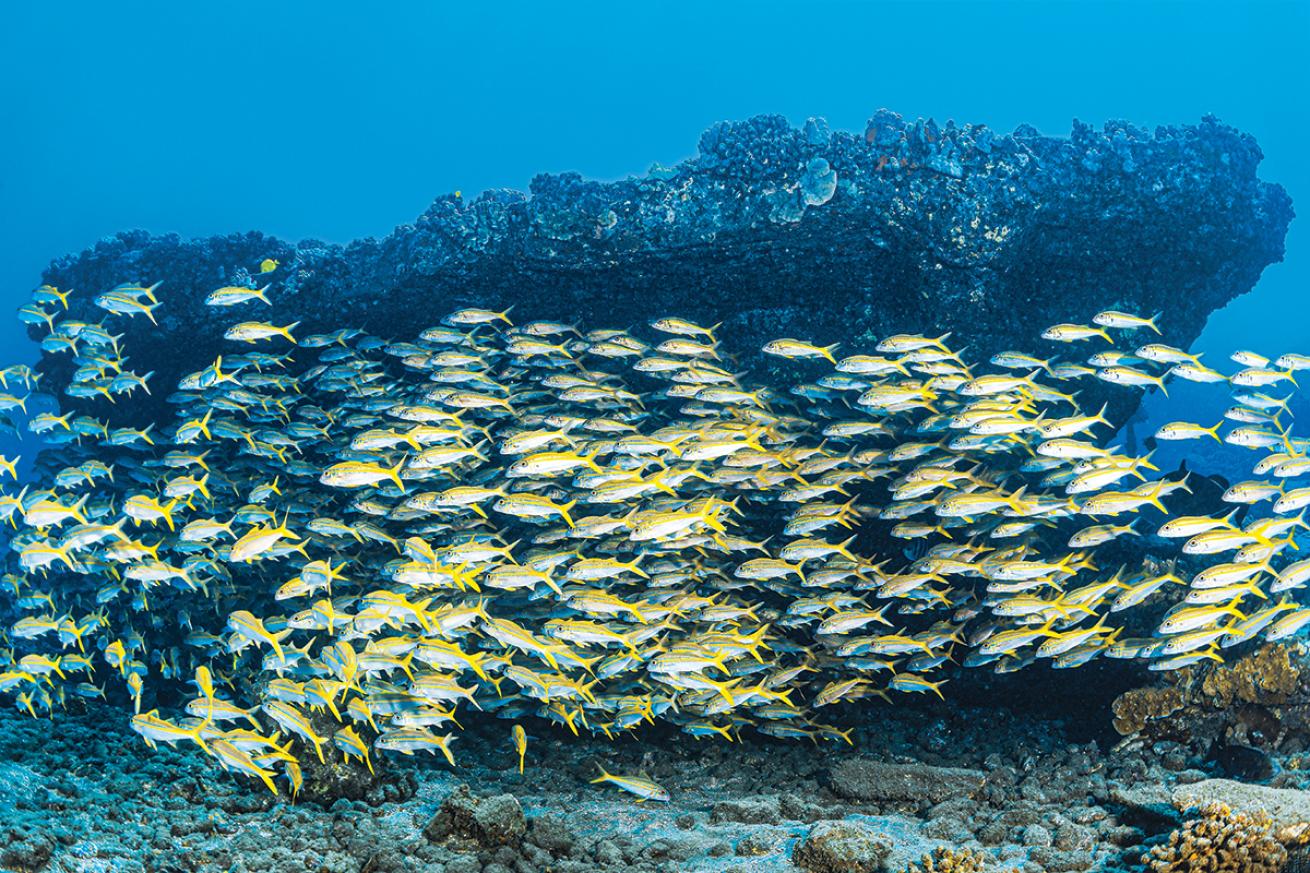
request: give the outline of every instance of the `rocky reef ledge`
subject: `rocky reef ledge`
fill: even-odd
[[[1115,121],[1098,130],[1076,121],[1069,138],[1046,137],[1027,125],[1006,136],[981,125],[913,121],[882,109],[861,133],[834,131],[820,118],[795,128],[779,115],[717,124],[701,134],[697,156],[638,178],[599,183],[571,173],[535,177],[528,193],[492,189],[474,199],[442,195],[415,223],[343,246],[308,240],[293,244],[255,232],[196,240],[127,231],[53,263],[42,278],[53,285],[96,293],[123,281],[162,282],[160,332],[141,317],[128,324],[135,369],[157,371],[160,386],[212,360],[222,349],[221,332],[233,314],[205,308],[204,296],[219,285],[243,283],[264,257],[280,260],[272,292],[278,324],[299,320],[306,331],[355,325],[389,337],[407,338],[456,306],[516,307],[514,315],[622,327],[667,313],[725,325],[728,349],[751,356],[764,339],[782,335],[853,345],[886,332],[953,330],[968,336],[972,355],[1008,348],[1039,349],[1039,328],[1112,306],[1149,314],[1162,309],[1161,325],[1170,341],[1186,347],[1199,333],[1209,313],[1251,289],[1265,266],[1281,259],[1292,207],[1284,188],[1256,178],[1261,152],[1253,139],[1207,116],[1197,125],[1146,130]],[[68,355],[47,355],[40,366],[64,385],[71,366]],[[73,303],[74,317],[100,318],[86,292]],[[148,403],[118,413],[146,417]]]

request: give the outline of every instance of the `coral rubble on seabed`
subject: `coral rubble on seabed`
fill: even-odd
[[[382,758],[378,782],[358,800],[337,800],[330,806],[276,800],[256,784],[197,766],[198,749],[141,749],[118,707],[95,703],[83,715],[68,714],[52,723],[0,710],[0,871],[369,871],[443,870],[447,873],[759,871],[857,871],[862,858],[876,858],[871,872],[973,870],[964,853],[973,850],[991,873],[1138,872],[1141,857],[1183,823],[1169,798],[1193,782],[1206,785],[1206,800],[1217,791],[1202,757],[1170,742],[1108,755],[1092,744],[1070,744],[1060,723],[999,709],[939,704],[898,708],[855,730],[856,748],[817,755],[809,745],[766,742],[711,743],[667,735],[661,742],[617,743],[551,735],[533,739],[532,754],[552,764],[519,773],[502,724],[482,720],[468,726],[463,767],[453,773],[425,760]],[[589,786],[597,761],[625,773],[645,769],[673,795],[670,804],[643,803]],[[953,788],[936,796],[919,788],[935,782]],[[1305,776],[1291,772],[1280,779],[1299,788]]]

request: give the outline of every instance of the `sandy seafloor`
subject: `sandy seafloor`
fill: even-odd
[[[124,711],[97,703],[84,713],[39,722],[15,711],[0,712],[0,869],[7,871],[403,871],[755,871],[792,870],[796,844],[834,820],[860,838],[876,831],[892,846],[879,869],[897,873],[936,845],[984,847],[996,860],[992,869],[1034,871],[1135,870],[1145,844],[1161,841],[1170,830],[1167,789],[1214,773],[1173,743],[1114,752],[1092,743],[1073,743],[1061,722],[948,704],[919,709],[871,707],[851,746],[751,739],[741,742],[639,734],[616,740],[576,738],[545,722],[529,729],[528,767],[520,777],[505,723],[490,719],[469,726],[454,744],[457,770],[434,758],[388,756],[382,781],[364,799],[330,804],[276,801],[257,781],[226,774],[195,748],[150,750],[128,730]],[[645,771],[671,792],[670,803],[639,803],[610,786],[588,785],[600,763],[620,774]],[[876,761],[912,765],[890,771]]]

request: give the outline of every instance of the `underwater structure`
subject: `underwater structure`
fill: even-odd
[[[203,300],[213,288],[243,281],[239,266],[274,257],[284,265],[277,314],[310,332],[350,325],[385,335],[416,333],[435,316],[462,306],[515,307],[514,317],[625,326],[674,313],[708,325],[721,321],[734,353],[755,353],[766,339],[790,335],[857,346],[893,332],[966,332],[976,357],[1025,346],[1033,329],[1110,308],[1162,316],[1161,327],[1184,349],[1199,334],[1209,314],[1252,288],[1264,267],[1281,259],[1292,207],[1285,189],[1256,176],[1261,153],[1254,139],[1207,117],[1198,125],[1147,130],[1119,121],[1098,130],[1078,122],[1066,139],[1023,127],[1003,135],[983,125],[942,125],[881,110],[862,133],[835,131],[819,118],[796,128],[777,115],[717,124],[704,132],[693,158],[634,179],[597,183],[572,174],[538,176],[527,193],[494,189],[474,198],[440,196],[419,219],[382,239],[362,239],[344,246],[308,241],[292,244],[256,232],[198,240],[128,231],[53,263],[41,278],[55,287],[95,289],[164,277],[160,328],[139,321],[126,326],[141,371],[154,370],[164,385],[210,361],[221,349],[222,320]],[[68,378],[68,360],[46,355],[40,366],[58,382]],[[72,317],[99,317],[89,296],[72,300]],[[1109,414],[1119,421],[1133,411],[1122,398]],[[148,401],[132,405],[143,416],[155,411]]]
[[[1247,289],[1280,249],[1291,206],[1281,188],[1257,180],[1255,143],[1215,123],[1146,135],[1123,124],[1063,140],[901,120],[880,112],[862,137],[763,118],[706,132],[699,157],[641,180],[599,184],[563,177],[536,180],[531,197],[447,198],[381,243],[291,246],[257,235],[193,243],[125,234],[51,268],[26,314],[47,353],[37,368],[67,414],[34,414],[29,424],[62,446],[43,455],[34,490],[0,500],[14,524],[4,691],[31,717],[120,705],[158,757],[151,776],[195,796],[180,772],[217,763],[266,795],[219,793],[225,814],[250,817],[277,796],[330,807],[360,832],[300,849],[332,869],[406,869],[406,854],[449,869],[801,869],[809,871],[1187,869],[1219,845],[1209,870],[1279,870],[1300,858],[1310,819],[1296,797],[1214,776],[1267,781],[1302,749],[1295,716],[1310,698],[1292,638],[1310,619],[1297,598],[1310,566],[1295,557],[1307,441],[1284,424],[1270,386],[1294,385],[1310,356],[1243,354],[1222,374],[1183,352],[1211,310]],[[1226,432],[1179,420],[1157,434],[1257,450],[1255,480],[1216,494],[1112,444],[1112,428],[1165,379],[1223,383],[1238,406]],[[978,704],[1059,686],[1088,701],[1096,681],[1057,679],[1110,658],[1151,667],[1113,671],[1113,727],[1126,738],[1113,757]],[[583,837],[567,790],[537,778],[529,794],[487,792],[523,779],[527,765],[663,805],[695,801],[697,812],[639,814],[648,843]],[[0,810],[68,808],[85,787],[71,774],[52,791],[26,789],[24,770],[77,743],[77,725],[40,744],[25,726],[5,733],[28,738],[0,775],[20,787]],[[295,845],[232,856],[181,812],[171,828],[215,867],[287,865]],[[57,856],[47,829],[14,826],[0,863],[35,871]],[[448,764],[473,784],[432,795]],[[85,854],[76,812],[57,840]],[[775,792],[740,772],[777,764]],[[1011,747],[1044,751],[1047,766],[1007,756]],[[407,804],[422,830],[385,823]],[[710,751],[679,751],[671,726]],[[1003,688],[1016,670],[1042,678]],[[159,838],[126,828],[135,846]],[[32,385],[21,365],[4,376]]]

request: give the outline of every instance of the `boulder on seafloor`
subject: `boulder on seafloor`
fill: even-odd
[[[863,758],[852,757],[841,760],[829,769],[829,783],[837,794],[848,799],[877,802],[939,803],[947,800],[974,795],[984,784],[987,775],[981,770],[939,767],[923,764],[901,764],[881,762]]]
[[[888,837],[856,821],[829,821],[815,824],[793,850],[792,861],[796,866],[809,873],[874,873],[882,868],[884,861],[891,852],[892,842]]]
[[[711,809],[710,822],[714,824],[729,822],[749,824],[768,824],[775,823],[782,819],[781,803],[777,796],[751,796],[719,801]]]
[[[1310,791],[1280,788],[1244,783],[1226,779],[1209,779],[1176,787],[1172,793],[1172,802],[1178,810],[1185,811],[1218,803],[1236,812],[1254,815],[1263,812],[1271,818],[1271,833],[1279,842],[1289,845],[1298,845],[1310,842]]]
[[[205,306],[205,295],[222,285],[271,282],[272,311],[255,302],[245,309],[309,332],[355,326],[385,337],[408,339],[457,306],[515,307],[514,319],[553,319],[621,328],[670,313],[707,323],[722,321],[725,347],[749,364],[765,340],[785,335],[856,350],[891,332],[955,331],[978,359],[1008,348],[1042,352],[1039,329],[1111,308],[1161,315],[1167,341],[1184,349],[1196,338],[1210,313],[1252,288],[1265,266],[1281,259],[1292,207],[1284,189],[1256,177],[1262,154],[1253,139],[1207,116],[1197,125],[1148,130],[1115,120],[1098,130],[1076,121],[1069,138],[1046,136],[1025,125],[1007,136],[982,125],[912,121],[880,109],[862,134],[834,131],[817,118],[796,129],[778,115],[717,124],[702,135],[697,156],[641,177],[598,183],[572,173],[537,176],[526,193],[493,189],[474,199],[441,196],[412,224],[343,246],[308,240],[294,244],[256,232],[195,240],[131,230],[52,263],[41,279],[74,290],[68,317],[99,322],[93,296],[121,282],[160,282],[159,328],[144,318],[113,317],[114,332],[126,330],[136,372],[155,371],[160,391],[108,410],[117,425],[155,419],[173,384],[233,347],[221,338],[234,313]],[[1092,409],[1109,396],[1111,422],[1122,423],[1136,407],[1138,395],[1088,383],[1079,398]],[[45,354],[40,364],[48,385],[67,385],[74,365],[69,355]],[[282,262],[271,274],[254,272],[265,257]]]
[[[474,796],[467,785],[460,785],[446,799],[423,831],[431,842],[445,842],[451,840],[472,844],[476,847],[487,848],[518,844],[527,832],[527,822],[521,804],[513,795],[505,794],[481,798]]]
[[[1165,831],[1181,823],[1183,817],[1173,806],[1170,791],[1163,785],[1155,782],[1129,786],[1116,786],[1109,791],[1108,800],[1121,808],[1117,816],[1121,822],[1142,828],[1152,833]]]

